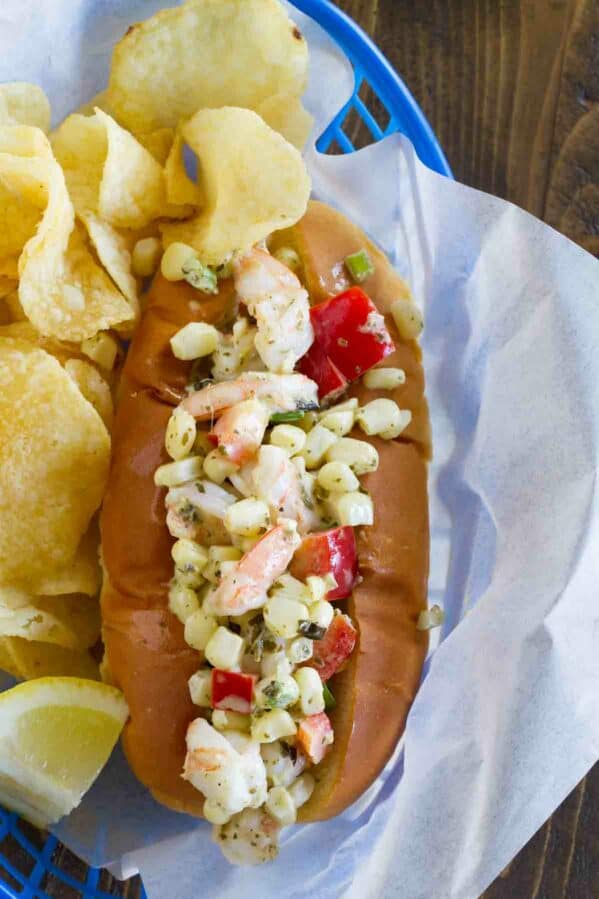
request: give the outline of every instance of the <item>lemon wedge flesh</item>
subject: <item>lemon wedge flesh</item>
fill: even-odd
[[[39,827],[47,827],[77,806],[106,763],[128,716],[128,708],[121,691],[100,682],[68,677],[45,677],[18,685],[0,694],[0,803],[14,810]]]

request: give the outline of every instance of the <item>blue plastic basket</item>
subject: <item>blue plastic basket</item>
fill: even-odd
[[[344,128],[352,114],[365,124],[374,142],[398,131],[410,138],[420,159],[433,170],[452,178],[452,173],[432,130],[405,84],[365,33],[346,15],[327,0],[291,0],[295,6],[318,22],[339,45],[354,66],[355,82],[353,96],[331,122],[317,141],[318,151],[327,152],[335,142],[342,153],[353,152],[355,148]],[[0,899],[50,899],[63,896],[69,899],[108,899],[115,896],[100,889],[101,871],[81,864],[81,880],[64,871],[55,863],[59,842],[54,836],[38,834],[31,826],[21,821],[16,814],[7,812],[0,807]],[[361,96],[366,85],[386,112],[387,123],[381,127]]]

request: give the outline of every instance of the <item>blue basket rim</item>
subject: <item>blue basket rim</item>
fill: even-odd
[[[407,118],[410,127],[407,135],[414,145],[420,159],[434,171],[453,179],[453,174],[445,155],[429,123],[415,99],[400,76],[369,36],[351,17],[328,0],[290,0],[291,4],[317,22],[363,72],[368,73],[368,79],[376,93],[383,96],[389,112],[394,116],[395,110],[401,109],[402,118]]]

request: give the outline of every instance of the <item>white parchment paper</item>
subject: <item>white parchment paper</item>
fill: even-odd
[[[286,896],[424,899],[476,899],[599,758],[599,530],[596,489],[599,406],[599,266],[588,254],[516,207],[440,177],[420,165],[407,139],[395,136],[349,157],[326,157],[307,151],[316,194],[357,220],[389,254],[426,310],[425,361],[436,457],[431,469],[432,566],[429,598],[447,609],[441,644],[429,658],[424,682],[410,714],[404,742],[377,782],[353,807],[334,821],[287,830],[279,862],[249,871],[229,867],[209,838],[209,826],[159,807],[133,778],[118,751],[80,808],[55,831],[70,847],[95,865],[109,863],[124,875],[140,869],[150,899],[187,899],[200,893],[216,899]],[[130,23],[162,6],[150,0],[5,0],[0,4],[0,80],[34,80],[47,88],[58,120],[105,85],[111,46]],[[307,103],[316,118],[315,138],[352,93],[351,69],[334,44],[309,20],[294,12],[311,45],[311,75]]]

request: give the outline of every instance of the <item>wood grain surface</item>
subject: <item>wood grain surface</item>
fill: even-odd
[[[423,109],[439,139],[457,179],[510,200],[538,216],[593,253],[599,256],[599,0],[337,0],[338,5],[359,22],[398,70]],[[583,781],[486,892],[483,899],[599,899],[599,766]],[[99,886],[111,895],[137,899],[140,894],[139,877],[122,884],[103,871]],[[86,867],[67,850],[59,846],[52,860],[82,880]],[[41,885],[48,896],[66,899],[80,895],[48,875]],[[349,120],[346,129],[357,147],[369,140],[358,122]],[[42,838],[26,825],[29,838],[41,845]],[[1,845],[17,861],[18,845],[9,846]],[[363,98],[380,114],[372,97]]]
[[[402,76],[428,118],[459,181],[508,199],[536,215],[599,257],[599,0],[336,0],[338,5],[364,28]],[[485,899],[599,899],[599,765],[589,774],[486,892]],[[348,134],[359,147],[367,137],[356,122]]]

